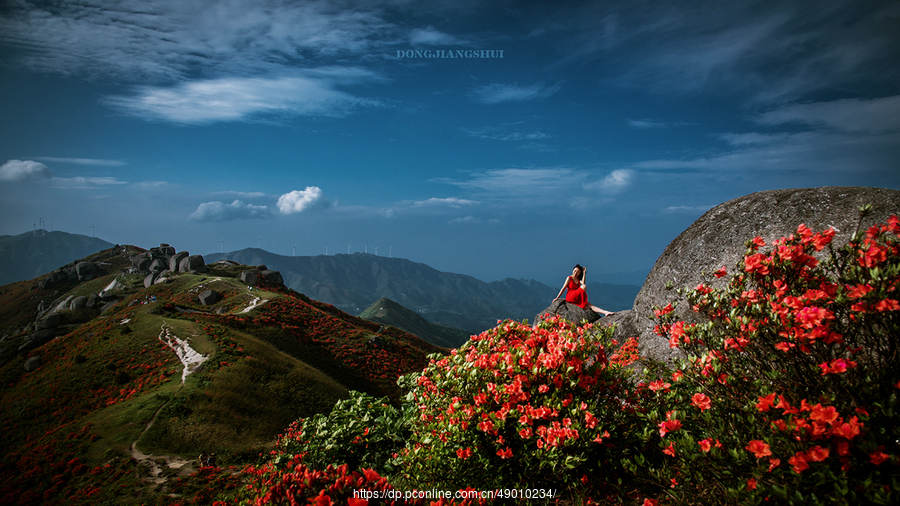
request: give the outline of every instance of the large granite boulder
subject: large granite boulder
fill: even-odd
[[[200,293],[198,297],[201,304],[206,305],[210,305],[214,304],[220,300],[220,294],[214,290],[209,289]]]
[[[80,262],[75,265],[75,272],[76,272],[78,281],[82,282],[94,279],[98,273],[97,265],[93,262]]]
[[[567,302],[563,299],[555,299],[548,308],[539,313],[534,320],[534,324],[536,325],[554,315],[558,315],[571,322],[579,324],[585,321],[592,323],[600,319],[601,315],[589,309],[584,309],[576,305]]]
[[[169,263],[168,270],[174,272],[178,272],[182,260],[190,256],[189,252],[183,251],[173,255],[169,259]]]
[[[183,272],[206,272],[205,261],[201,255],[193,255],[184,258],[179,262],[178,271]]]
[[[265,269],[260,272],[260,275],[268,282],[275,285],[284,285],[284,281],[282,276],[279,271]]]
[[[87,296],[78,296],[73,298],[68,307],[72,310],[76,310],[85,308],[89,299]]]
[[[61,315],[55,311],[48,314],[35,322],[35,330],[38,331],[44,329],[53,329],[60,325]]]
[[[677,356],[677,351],[669,348],[668,341],[654,334],[653,308],[663,307],[677,298],[674,290],[666,290],[666,282],[672,282],[673,288],[693,288],[703,281],[713,287],[723,287],[746,251],[745,242],[759,236],[769,244],[777,239],[794,233],[801,223],[816,232],[832,227],[836,230],[834,245],[845,244],[857,228],[860,206],[871,203],[873,212],[863,220],[860,226],[864,229],[876,222],[884,222],[891,214],[900,214],[900,191],[865,187],[823,187],[821,188],[772,190],[755,193],[720,204],[703,215],[667,246],[655,264],[635,300],[633,311],[627,316],[628,322],[618,321],[621,325],[615,335],[621,341],[628,336],[639,336],[641,355],[668,362]],[[677,317],[690,321],[694,316],[685,303],[675,309]],[[713,273],[724,265],[730,275],[717,280]],[[617,323],[613,318],[600,323]]]
[[[258,283],[259,279],[258,274],[254,271],[242,271],[239,276],[240,280],[245,283],[249,286],[254,286]]]

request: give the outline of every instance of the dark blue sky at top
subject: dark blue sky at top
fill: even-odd
[[[318,255],[361,251],[402,257],[490,281],[512,276],[559,284],[575,262],[586,265],[597,282],[606,274],[648,270],[667,244],[710,207],[745,194],[774,188],[855,185],[900,188],[900,2],[488,2],[408,2],[128,1],[32,2],[13,0],[0,11],[0,235],[25,233],[43,216],[46,228],[99,236],[111,242],[149,247],[164,242],[200,254],[259,246],[276,254]],[[503,59],[398,58],[398,51],[419,50],[503,50]]]

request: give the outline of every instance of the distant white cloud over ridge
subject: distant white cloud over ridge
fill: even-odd
[[[276,206],[281,214],[293,214],[315,209],[322,209],[330,206],[332,204],[324,198],[324,193],[319,187],[313,186],[308,186],[303,190],[295,190],[280,196],[277,202]]]
[[[0,181],[8,181],[12,182],[17,181],[31,181],[51,178],[53,174],[47,166],[39,162],[28,160],[9,160],[0,167]]]
[[[246,203],[240,200],[235,200],[230,204],[226,204],[220,201],[215,201],[203,203],[199,205],[196,211],[189,215],[189,219],[201,222],[219,222],[236,220],[257,219],[267,219],[273,216],[266,206],[255,205]]]

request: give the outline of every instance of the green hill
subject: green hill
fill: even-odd
[[[425,367],[427,354],[442,350],[395,327],[379,332],[379,324],[355,317],[279,285],[260,284],[251,289],[237,277],[247,266],[213,263],[203,274],[171,273],[167,282],[144,288],[144,274],[127,274],[134,257],[145,250],[122,245],[84,258],[98,265],[98,277],[86,282],[64,281],[45,289],[44,277],[0,286],[0,431],[0,503],[134,504],[167,503],[166,494],[189,493],[184,488],[208,486],[199,478],[176,480],[196,471],[199,452],[216,452],[219,466],[241,466],[254,461],[294,419],[329,410],[352,389],[398,400],[397,376]],[[104,309],[99,305],[71,310],[62,302],[101,292],[115,280],[119,283],[110,296],[119,301]],[[35,346],[35,321],[52,311],[60,314],[49,341]],[[203,364],[192,365],[182,384],[184,366],[172,347],[185,342]],[[197,296],[207,289],[222,294],[216,303],[204,306]]]
[[[49,232],[41,229],[14,236],[0,236],[0,285],[41,276],[65,264],[113,246],[112,244],[97,238],[76,234],[71,234],[59,231]]]
[[[415,335],[435,345],[450,348],[457,348],[466,342],[470,336],[469,332],[444,325],[431,323],[416,313],[383,296],[359,315],[360,318],[375,322],[393,326]]]

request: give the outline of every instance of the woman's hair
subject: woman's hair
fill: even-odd
[[[579,281],[582,281],[584,278],[584,266],[583,268],[580,264],[576,264],[575,269],[576,267],[579,271]]]

